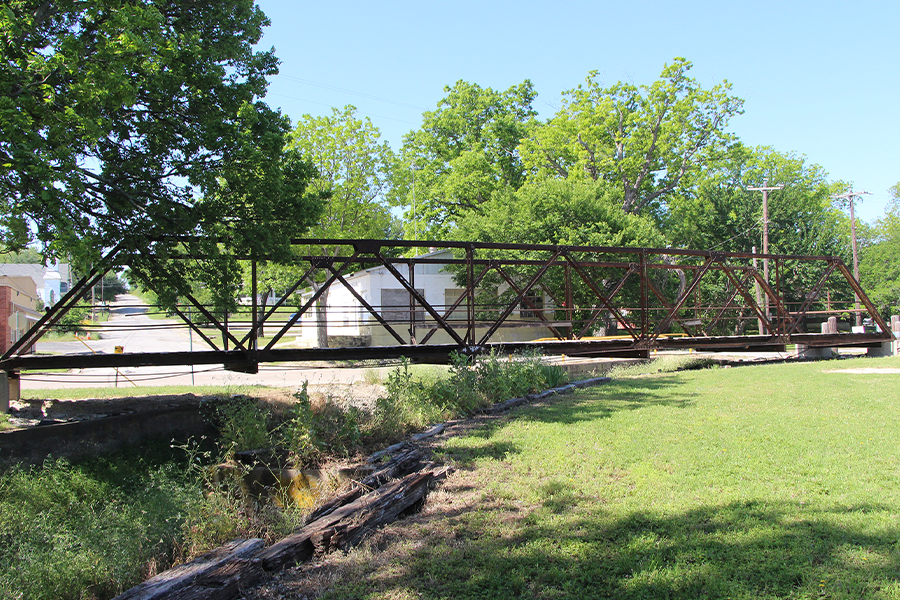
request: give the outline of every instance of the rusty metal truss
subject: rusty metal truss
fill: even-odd
[[[113,248],[101,264],[77,284],[0,358],[0,370],[158,365],[223,364],[234,370],[255,372],[260,362],[386,358],[403,356],[420,361],[445,361],[451,352],[476,354],[492,350],[507,352],[528,348],[571,355],[646,356],[651,349],[781,349],[795,342],[815,347],[873,345],[892,338],[889,328],[843,262],[838,257],[748,254],[674,249],[382,240],[294,239],[296,276],[278,300],[264,309],[257,302],[259,257],[236,257],[248,261],[252,275],[250,318],[230,319],[198,301],[195,289],[178,290],[185,303],[174,310],[210,349],[190,352],[70,356],[30,356],[27,351],[113,267],[126,266],[137,257],[149,265],[159,259],[149,250],[135,256]],[[275,346],[299,325],[314,324],[316,302],[336,290],[345,290],[353,299],[339,310],[352,311],[367,328],[390,343],[358,347],[288,348]],[[408,306],[387,305],[359,291],[347,279],[365,269],[380,271],[408,300]],[[849,323],[849,314],[867,315],[871,331],[822,333],[821,322],[834,315]],[[432,273],[452,273],[457,297],[451,300],[422,288],[425,269]],[[265,344],[259,343],[258,332],[265,325],[277,331]],[[768,260],[773,279],[767,282],[757,264]],[[328,248],[328,256],[312,253],[310,248]],[[286,306],[296,310],[286,319]],[[199,314],[203,327],[192,316]]]

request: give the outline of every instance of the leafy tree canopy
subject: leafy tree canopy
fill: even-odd
[[[295,153],[282,151],[289,121],[257,100],[278,65],[273,52],[253,50],[268,20],[251,0],[232,0],[222,3],[198,3],[187,0],[61,0],[57,2],[13,0],[0,7],[0,133],[0,237],[7,248],[20,249],[36,237],[48,255],[68,252],[77,264],[88,265],[103,251],[121,242],[131,251],[146,250],[157,236],[168,234],[201,234],[205,250],[218,255],[214,263],[197,267],[205,284],[220,291],[225,302],[238,274],[228,253],[219,252],[214,239],[225,234],[235,243],[230,251],[287,254],[286,236],[301,231],[315,216],[319,200],[304,189],[315,171]],[[155,270],[137,256],[130,266],[159,285],[170,285],[181,275]]]
[[[17,252],[8,252],[0,253],[0,263],[34,264],[44,264],[44,256],[38,251],[32,248],[25,248]]]
[[[456,234],[462,239],[485,242],[551,244],[572,246],[649,247],[664,247],[664,238],[648,217],[626,213],[621,209],[621,195],[603,181],[546,180],[526,184],[517,191],[497,196],[484,206],[481,214],[467,213],[460,221]],[[597,299],[580,278],[573,277],[575,303],[583,307],[595,306]],[[509,266],[505,270],[522,285],[532,278],[539,267],[530,266]],[[563,271],[555,267],[541,279],[555,290],[564,290]],[[622,273],[617,270],[590,268],[591,276],[603,284],[621,277]],[[502,257],[547,260],[547,252],[503,251]],[[484,278],[482,286],[487,289],[499,289],[504,283],[495,272]],[[626,301],[635,299],[638,290],[635,284],[620,294]],[[479,258],[489,257],[492,252],[479,252]],[[599,259],[603,255],[591,254],[592,259]],[[464,274],[460,271],[457,275],[461,283]],[[578,318],[586,318],[586,313],[580,312]],[[610,260],[618,260],[621,256],[610,256]],[[506,295],[511,297],[513,290],[507,290]],[[557,306],[563,300],[557,297]]]
[[[291,133],[289,147],[317,166],[318,175],[310,181],[311,189],[328,198],[321,215],[310,230],[309,236],[323,238],[388,238],[394,228],[386,197],[390,189],[390,175],[394,156],[387,143],[380,140],[380,133],[368,118],[358,119],[354,106],[347,106],[342,110],[334,109],[329,116],[304,115]]]
[[[888,206],[884,217],[880,219],[866,232],[868,240],[861,250],[860,263],[860,280],[871,300],[875,303],[884,318],[900,314],[900,182],[889,190],[893,198]]]
[[[290,146],[319,167],[319,175],[311,181],[311,188],[329,197],[318,223],[311,228],[309,236],[319,238],[393,238],[396,227],[385,198],[390,186],[390,170],[395,158],[386,142],[380,142],[380,132],[368,119],[362,120],[355,116],[355,107],[347,106],[342,110],[334,109],[331,116],[314,117],[307,114],[300,120],[291,135]],[[317,303],[318,343],[320,347],[327,347],[327,288]],[[311,251],[327,256],[336,256],[342,248],[335,246],[319,246]],[[268,268],[265,275],[277,284],[285,272]],[[322,269],[310,281],[315,288],[327,275]]]
[[[406,135],[403,148],[395,168],[393,202],[406,207],[406,237],[420,239],[438,239],[449,231],[458,218],[468,211],[478,211],[496,192],[519,189],[525,180],[525,171],[517,150],[521,138],[525,135],[527,122],[536,114],[531,105],[536,95],[530,81],[525,81],[503,92],[462,81],[445,88],[446,97],[440,101],[436,110],[423,113],[423,127]]]
[[[620,195],[603,182],[563,180],[546,180],[523,186],[516,192],[498,196],[485,206],[482,214],[469,213],[461,219],[456,232],[461,239],[485,242],[608,246],[665,247],[664,239],[652,221],[639,215],[628,214],[621,210]]]
[[[682,58],[676,58],[671,65],[666,65],[657,81],[646,87],[620,82],[608,87],[602,87],[599,72],[592,71],[584,84],[563,94],[563,104],[558,113],[546,123],[535,126],[520,150],[524,164],[536,178],[565,178],[603,180],[618,185],[622,195],[622,208],[630,213],[652,208],[662,202],[679,187],[685,177],[716,158],[732,139],[725,129],[731,117],[742,112],[742,100],[730,94],[731,85],[725,81],[706,91],[688,73],[693,64]]]
[[[746,189],[761,186],[766,179],[770,185],[785,184],[783,189],[769,193],[769,248],[771,253],[819,255],[847,257],[849,252],[848,221],[841,211],[833,205],[832,196],[840,191],[841,183],[831,182],[822,168],[800,156],[779,152],[770,147],[749,148],[736,143],[719,161],[691,177],[687,186],[669,199],[664,228],[672,246],[695,249],[713,249],[739,252],[762,251],[762,200],[760,192]]]

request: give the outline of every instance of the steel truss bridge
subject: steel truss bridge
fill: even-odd
[[[452,352],[470,355],[493,351],[508,353],[536,347],[545,353],[590,356],[646,356],[653,349],[783,350],[786,344],[803,344],[811,347],[872,346],[891,339],[890,329],[841,259],[836,257],[759,254],[648,248],[380,240],[294,239],[296,276],[278,301],[264,309],[257,302],[259,257],[237,257],[250,262],[252,289],[249,316],[232,321],[199,302],[193,289],[178,290],[185,303],[174,311],[209,348],[190,352],[36,356],[28,350],[111,269],[128,265],[135,258],[161,265],[151,249],[132,256],[114,248],[98,267],[82,279],[0,358],[0,370],[14,378],[22,370],[219,364],[236,371],[256,372],[260,363],[321,360],[357,360],[405,357],[418,362],[444,362]],[[278,343],[299,324],[315,323],[315,302],[340,288],[354,299],[345,307],[390,343],[375,346],[319,348],[286,347]],[[408,306],[388,305],[355,289],[347,277],[363,269],[378,269],[408,301]],[[452,272],[456,297],[437,300],[421,287],[426,272]],[[821,323],[834,315],[846,321],[859,314],[875,325],[865,331],[822,333]],[[257,336],[262,325],[277,332],[263,344]],[[766,260],[773,275],[768,282],[758,267]],[[310,248],[331,248],[329,257],[311,253]],[[528,330],[534,337],[516,341],[516,334]]]

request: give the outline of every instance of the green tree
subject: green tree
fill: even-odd
[[[307,114],[302,117],[291,134],[290,146],[318,167],[318,176],[311,181],[311,189],[329,198],[317,223],[310,228],[309,237],[327,239],[390,238],[395,226],[385,198],[389,190],[391,167],[395,159],[387,143],[380,141],[380,133],[368,118],[361,120],[355,116],[356,107],[348,106],[342,110],[334,109],[331,115],[315,117]],[[317,340],[320,347],[327,347],[327,288],[317,302]],[[335,257],[340,253],[340,247],[322,245],[304,249],[316,255]],[[321,271],[308,280],[315,290],[328,274]]]
[[[117,295],[128,293],[127,283],[114,273],[108,273],[100,280],[102,281],[94,286],[95,292],[95,299],[101,302],[107,303],[115,301]]]
[[[650,219],[637,215],[625,213],[620,207],[620,195],[604,182],[564,180],[547,180],[527,184],[514,193],[499,195],[486,204],[482,213],[467,213],[460,221],[454,232],[461,239],[483,242],[549,244],[580,246],[609,246],[662,247],[666,244],[663,237]]]
[[[546,180],[526,184],[516,192],[497,196],[485,204],[481,213],[469,212],[461,218],[454,235],[461,239],[483,242],[544,244],[574,246],[645,247],[665,247],[664,238],[652,220],[644,216],[626,213],[621,209],[621,195],[603,181],[580,181],[568,180]],[[592,290],[578,276],[572,276],[573,298],[579,309],[574,315],[575,321],[587,318],[598,302]],[[585,268],[595,282],[606,283],[623,277],[620,269]],[[564,290],[564,270],[554,267],[541,279],[550,289]],[[523,284],[533,276],[538,266],[508,266],[507,270],[518,284]],[[617,295],[617,300],[639,305],[639,286],[636,279]],[[546,259],[545,253],[533,251],[515,251],[503,250],[496,258]],[[504,283],[496,274],[484,279],[489,298]],[[588,256],[574,255],[577,259],[622,261],[621,255],[593,253]],[[479,253],[479,258],[492,258],[491,252]],[[562,306],[563,298],[555,298],[556,306]]]
[[[445,87],[446,97],[439,102],[436,110],[424,112],[422,128],[407,134],[394,171],[394,189],[391,201],[406,208],[405,228],[407,237],[415,239],[438,239],[447,233],[461,216],[470,211],[477,211],[497,193],[518,189],[525,182],[525,171],[517,150],[521,138],[525,135],[527,122],[536,114],[531,105],[536,95],[529,80],[501,92],[459,80],[453,87]]]
[[[716,158],[732,139],[725,129],[731,117],[742,112],[743,101],[730,94],[730,84],[726,81],[706,91],[688,73],[693,64],[682,58],[676,58],[671,65],[666,65],[657,81],[647,87],[619,82],[608,88],[602,86],[599,73],[592,70],[584,85],[564,93],[562,108],[547,123],[535,126],[520,148],[524,164],[535,178],[565,178],[603,180],[618,185],[622,195],[622,207],[627,212],[638,212],[656,207],[677,189],[688,176]]]
[[[140,255],[150,249],[165,255],[176,247],[156,240],[166,234],[196,234],[206,239],[191,250],[212,252],[215,257],[196,269],[219,303],[229,304],[237,274],[231,254],[248,251],[284,256],[289,249],[284,237],[301,230],[315,217],[318,198],[306,194],[305,185],[314,171],[297,156],[282,151],[289,121],[257,100],[265,92],[267,76],[278,72],[274,52],[254,49],[268,20],[251,0],[230,0],[224,3],[198,3],[187,0],[61,0],[57,2],[11,0],[0,7],[0,158],[0,239],[10,250],[23,248],[34,234],[48,256],[68,253],[81,268],[96,262],[100,252],[122,242],[131,254],[131,270],[169,291],[159,294],[162,301],[174,302],[174,287],[185,282],[181,268],[156,268]],[[234,249],[220,249],[214,240],[229,237]]]
[[[890,189],[893,199],[887,208],[884,216],[876,221],[874,225],[865,232],[867,240],[862,246],[859,266],[861,284],[884,318],[900,314],[900,182]]]
[[[25,248],[16,252],[0,253],[0,263],[33,264],[44,264],[44,256],[38,251],[32,248]]]
[[[846,257],[849,249],[847,234],[848,220],[831,200],[842,184],[830,181],[822,167],[794,154],[779,152],[770,147],[749,148],[736,143],[722,159],[692,177],[689,186],[670,197],[664,226],[670,245],[677,247],[704,250],[710,249],[739,252],[762,251],[762,204],[760,192],[746,189],[761,186],[766,179],[772,184],[784,184],[783,189],[769,193],[769,249],[771,253]]]

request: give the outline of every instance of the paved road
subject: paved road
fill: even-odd
[[[205,365],[192,368],[188,366],[142,367],[115,369],[78,369],[63,373],[23,373],[21,383],[22,390],[73,387],[117,387],[177,385],[204,385],[229,386],[261,385],[298,390],[306,381],[314,388],[330,393],[329,386],[339,395],[350,385],[364,381],[372,368],[301,368],[287,364],[261,364],[259,373],[254,375],[225,371],[221,366]],[[125,352],[157,352],[198,350],[206,349],[205,343],[195,337],[191,342],[188,328],[179,321],[173,320],[162,321],[151,319],[137,297],[129,295],[120,295],[112,306],[110,319],[104,326],[99,341],[38,343],[38,352],[54,352],[70,354],[94,352],[113,353],[116,346],[123,346]],[[763,361],[784,358],[780,353],[744,353],[733,356],[735,360]],[[614,361],[617,359],[593,359],[598,362]],[[381,379],[386,378],[387,367],[381,374]],[[721,353],[719,357],[724,358],[728,353]]]
[[[228,386],[261,385],[289,388],[298,388],[306,381],[315,386],[344,385],[363,380],[367,369],[321,369],[299,368],[282,365],[260,365],[260,373],[253,375],[225,371],[221,366],[203,365],[192,368],[188,366],[142,367],[115,369],[78,369],[65,373],[52,373],[42,374],[26,372],[22,375],[22,389],[74,387],[130,387],[132,382],[142,386],[158,385],[213,385]],[[113,353],[116,346],[123,346],[125,352],[170,352],[206,349],[206,344],[195,336],[192,343],[188,328],[178,320],[156,320],[149,317],[139,298],[131,295],[120,295],[111,306],[110,320],[104,324],[100,339],[68,342],[38,342],[36,351],[70,354],[95,353]]]

